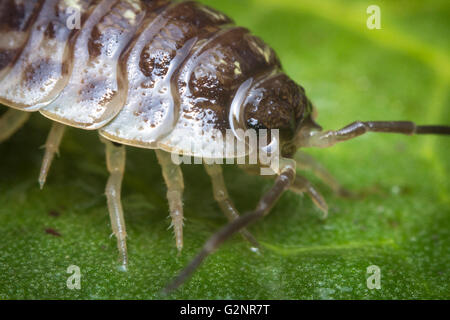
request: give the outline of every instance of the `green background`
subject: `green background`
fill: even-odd
[[[309,199],[290,193],[283,195],[268,217],[249,229],[265,245],[262,255],[253,254],[240,236],[233,237],[205,262],[189,282],[168,298],[217,299],[445,299],[449,298],[450,146],[450,140],[441,137],[370,134],[329,149],[310,151],[349,189],[365,193],[366,197],[353,200],[339,198],[315,178],[306,173],[323,193],[330,207],[330,217],[323,222]],[[185,181],[185,248],[181,256],[177,257],[172,230],[167,230],[169,223],[164,183],[153,151],[128,148],[127,167],[122,194],[129,238],[130,269],[126,274],[117,270],[116,240],[112,238],[104,191],[107,176],[103,147],[95,133],[69,128],[61,146],[61,156],[55,161],[44,191],[38,189],[37,178],[43,151],[38,148],[43,144],[51,123],[35,113],[22,130],[0,147],[0,299],[82,298],[87,299],[159,299],[158,291],[194,256],[206,239],[227,222],[213,199],[209,179],[201,166],[183,166]],[[448,0],[438,1],[238,0],[205,1],[208,5],[223,11],[261,37],[277,51],[287,73],[304,87],[319,111],[318,120],[325,129],[337,129],[355,120],[412,120],[422,124],[450,124],[449,97],[450,61],[449,56],[450,4]],[[230,193],[241,212],[251,210],[262,193],[270,188],[270,182],[258,176],[248,176],[232,165],[223,168]],[[366,8],[373,4],[380,5],[382,30],[366,29]],[[381,290],[369,290],[366,285],[366,267],[377,264],[381,270]],[[66,268],[73,263],[81,268],[81,290],[68,290]],[[50,227],[62,236],[55,236],[44,232]]]

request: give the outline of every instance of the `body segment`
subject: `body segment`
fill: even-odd
[[[234,127],[230,124],[230,109],[240,87],[246,82],[253,85],[268,77],[281,72],[280,62],[271,48],[244,28],[232,26],[232,20],[223,14],[192,1],[177,3],[160,0],[149,1],[131,0],[76,0],[46,0],[26,6],[26,13],[13,10],[22,1],[15,0],[15,7],[6,9],[28,23],[17,24],[22,40],[17,41],[16,59],[3,59],[5,77],[0,83],[0,101],[6,105],[26,111],[39,111],[51,120],[82,129],[99,129],[102,136],[111,141],[144,148],[156,148],[203,157],[207,146],[223,150],[224,156],[233,157],[231,153],[227,154],[225,142],[216,138]],[[79,10],[81,19],[80,30],[68,28],[67,22],[73,9]],[[241,99],[235,109],[241,109],[245,100]],[[245,123],[241,121],[237,126],[245,130]],[[3,23],[4,31],[10,27]]]
[[[18,1],[2,0],[0,3],[0,30],[3,34],[0,38],[0,81],[9,73],[17,58],[19,56],[28,40],[29,32],[38,13],[43,1],[28,1],[24,0]]]
[[[0,82],[0,102],[8,106],[27,111],[36,111],[56,98],[65,86],[70,75],[71,66],[70,51],[70,39],[77,32],[68,28],[66,24],[69,17],[68,9],[70,5],[70,1],[46,0],[39,9],[37,17],[29,31],[26,43],[12,66]],[[88,9],[91,0],[77,0],[78,10],[82,13]]]
[[[71,57],[73,64],[71,75],[66,86],[54,101],[40,109],[41,114],[49,118],[73,126],[86,129],[96,129],[106,124],[120,111],[126,98],[126,81],[123,77],[120,69],[119,58],[131,40],[143,19],[147,8],[141,5],[140,1],[125,1],[104,0],[90,10],[92,11],[75,38],[71,51]]]

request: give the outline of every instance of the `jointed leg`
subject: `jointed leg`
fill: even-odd
[[[297,174],[294,180],[289,189],[290,190],[298,194],[306,193],[310,197],[313,202],[323,213],[323,219],[326,219],[328,215],[328,206],[322,195],[318,192],[315,188],[306,178],[302,176]]]
[[[59,154],[59,148],[65,129],[65,125],[56,122],[52,122],[52,126],[49,134],[46,141],[45,148],[45,153],[41,167],[40,172],[39,180],[40,188],[42,189],[45,183],[51,164],[55,154]]]
[[[313,132],[305,136],[300,136],[296,144],[300,147],[318,147],[322,148],[329,147],[339,142],[342,142],[359,136],[369,132],[397,133],[410,135],[417,134],[450,134],[450,126],[416,126],[415,123],[407,121],[377,121],[363,122],[357,121],[337,131]]]
[[[212,165],[204,164],[206,171],[210,177],[212,182],[213,190],[214,197],[223,212],[229,221],[233,221],[239,217],[239,214],[228,194],[225,184],[222,172],[222,166],[215,164]],[[240,231],[243,237],[256,247],[258,247],[258,243],[249,231],[245,229],[243,229]]]
[[[9,138],[22,127],[29,118],[30,113],[17,110],[13,109],[8,109],[3,115],[0,119],[0,143],[7,140]]]
[[[165,152],[160,150],[156,150],[156,154],[159,162],[162,168],[163,176],[167,186],[167,195],[172,223],[176,239],[176,246],[180,254],[183,247],[183,205],[182,198],[184,187],[183,177],[180,166],[173,163],[170,153]]]
[[[203,261],[206,257],[216,250],[222,243],[236,233],[257,220],[267,215],[285,190],[289,188],[290,184],[295,180],[295,162],[284,160],[281,165],[281,169],[272,188],[262,197],[254,211],[240,216],[231,222],[216,233],[207,241],[201,251],[191,262],[164,290],[165,294],[175,289],[182,284]]]
[[[312,157],[306,153],[301,151],[297,151],[295,155],[295,159],[297,163],[297,168],[301,170],[306,170],[310,171],[325,183],[332,188],[334,192],[341,196],[350,196],[352,192],[350,192],[340,185],[340,183],[321,165]]]
[[[301,195],[305,192],[311,198],[313,202],[323,213],[323,218],[326,218],[328,213],[328,207],[323,197],[317,189],[304,177],[297,174],[296,175],[295,179],[289,187],[289,190],[297,194]],[[257,175],[260,171],[259,167],[254,165],[251,166],[247,165],[240,165],[241,168],[248,173],[253,175]],[[272,178],[274,176],[263,176],[268,178]]]
[[[102,140],[106,145],[106,156],[107,168],[110,174],[105,190],[111,222],[113,232],[117,239],[117,243],[119,251],[119,257],[121,264],[121,268],[126,271],[127,268],[128,260],[126,238],[126,230],[122,205],[120,196],[121,192],[121,188],[125,167],[125,147],[121,145],[116,145],[109,141]]]

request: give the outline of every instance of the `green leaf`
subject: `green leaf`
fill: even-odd
[[[308,150],[350,190],[364,191],[366,197],[354,200],[339,198],[309,173],[305,174],[322,190],[330,208],[329,218],[323,222],[309,199],[286,192],[268,217],[249,229],[264,246],[260,255],[251,252],[248,245],[238,236],[227,242],[203,264],[191,280],[168,298],[215,299],[450,299],[449,283],[450,169],[450,141],[444,137],[414,137],[370,134],[330,149]],[[37,179],[42,153],[39,148],[44,142],[51,123],[35,113],[24,128],[0,147],[0,299],[74,299],[126,298],[145,299],[160,298],[158,291],[185,266],[208,238],[227,222],[213,199],[209,179],[200,165],[183,166],[185,181],[185,248],[181,256],[177,256],[173,234],[170,230],[164,183],[153,151],[128,147],[127,169],[122,192],[127,225],[130,267],[127,273],[118,271],[116,241],[112,238],[104,191],[107,176],[103,148],[96,133],[69,128],[43,191],[39,190]],[[450,7],[447,0],[427,2],[417,1],[257,0],[208,1],[203,2],[226,13],[261,37],[277,51],[287,73],[304,87],[319,111],[319,121],[324,128],[337,129],[355,120],[411,120],[423,124],[450,124],[449,91],[450,68],[449,49]],[[248,176],[233,166],[225,166],[225,177],[231,196],[242,213],[254,208],[261,194],[270,187],[270,182],[260,177]],[[381,7],[382,30],[368,30],[366,8],[376,3]],[[81,290],[69,290],[66,285],[70,264],[81,268]],[[381,272],[381,289],[367,289],[367,267],[377,265]]]

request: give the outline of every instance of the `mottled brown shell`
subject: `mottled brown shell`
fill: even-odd
[[[204,150],[208,147],[224,149],[223,157],[237,156],[227,152],[226,142],[218,139],[227,129],[266,128],[282,129],[292,135],[301,121],[308,104],[303,90],[282,73],[279,61],[273,50],[257,37],[251,35],[247,29],[233,26],[231,20],[223,14],[195,2],[172,3],[164,0],[0,0],[0,103],[25,111],[38,111],[52,120],[82,129],[99,130],[101,135],[111,141],[139,147],[160,149],[205,157]],[[77,15],[80,19],[80,28],[70,28],[68,22]]]

